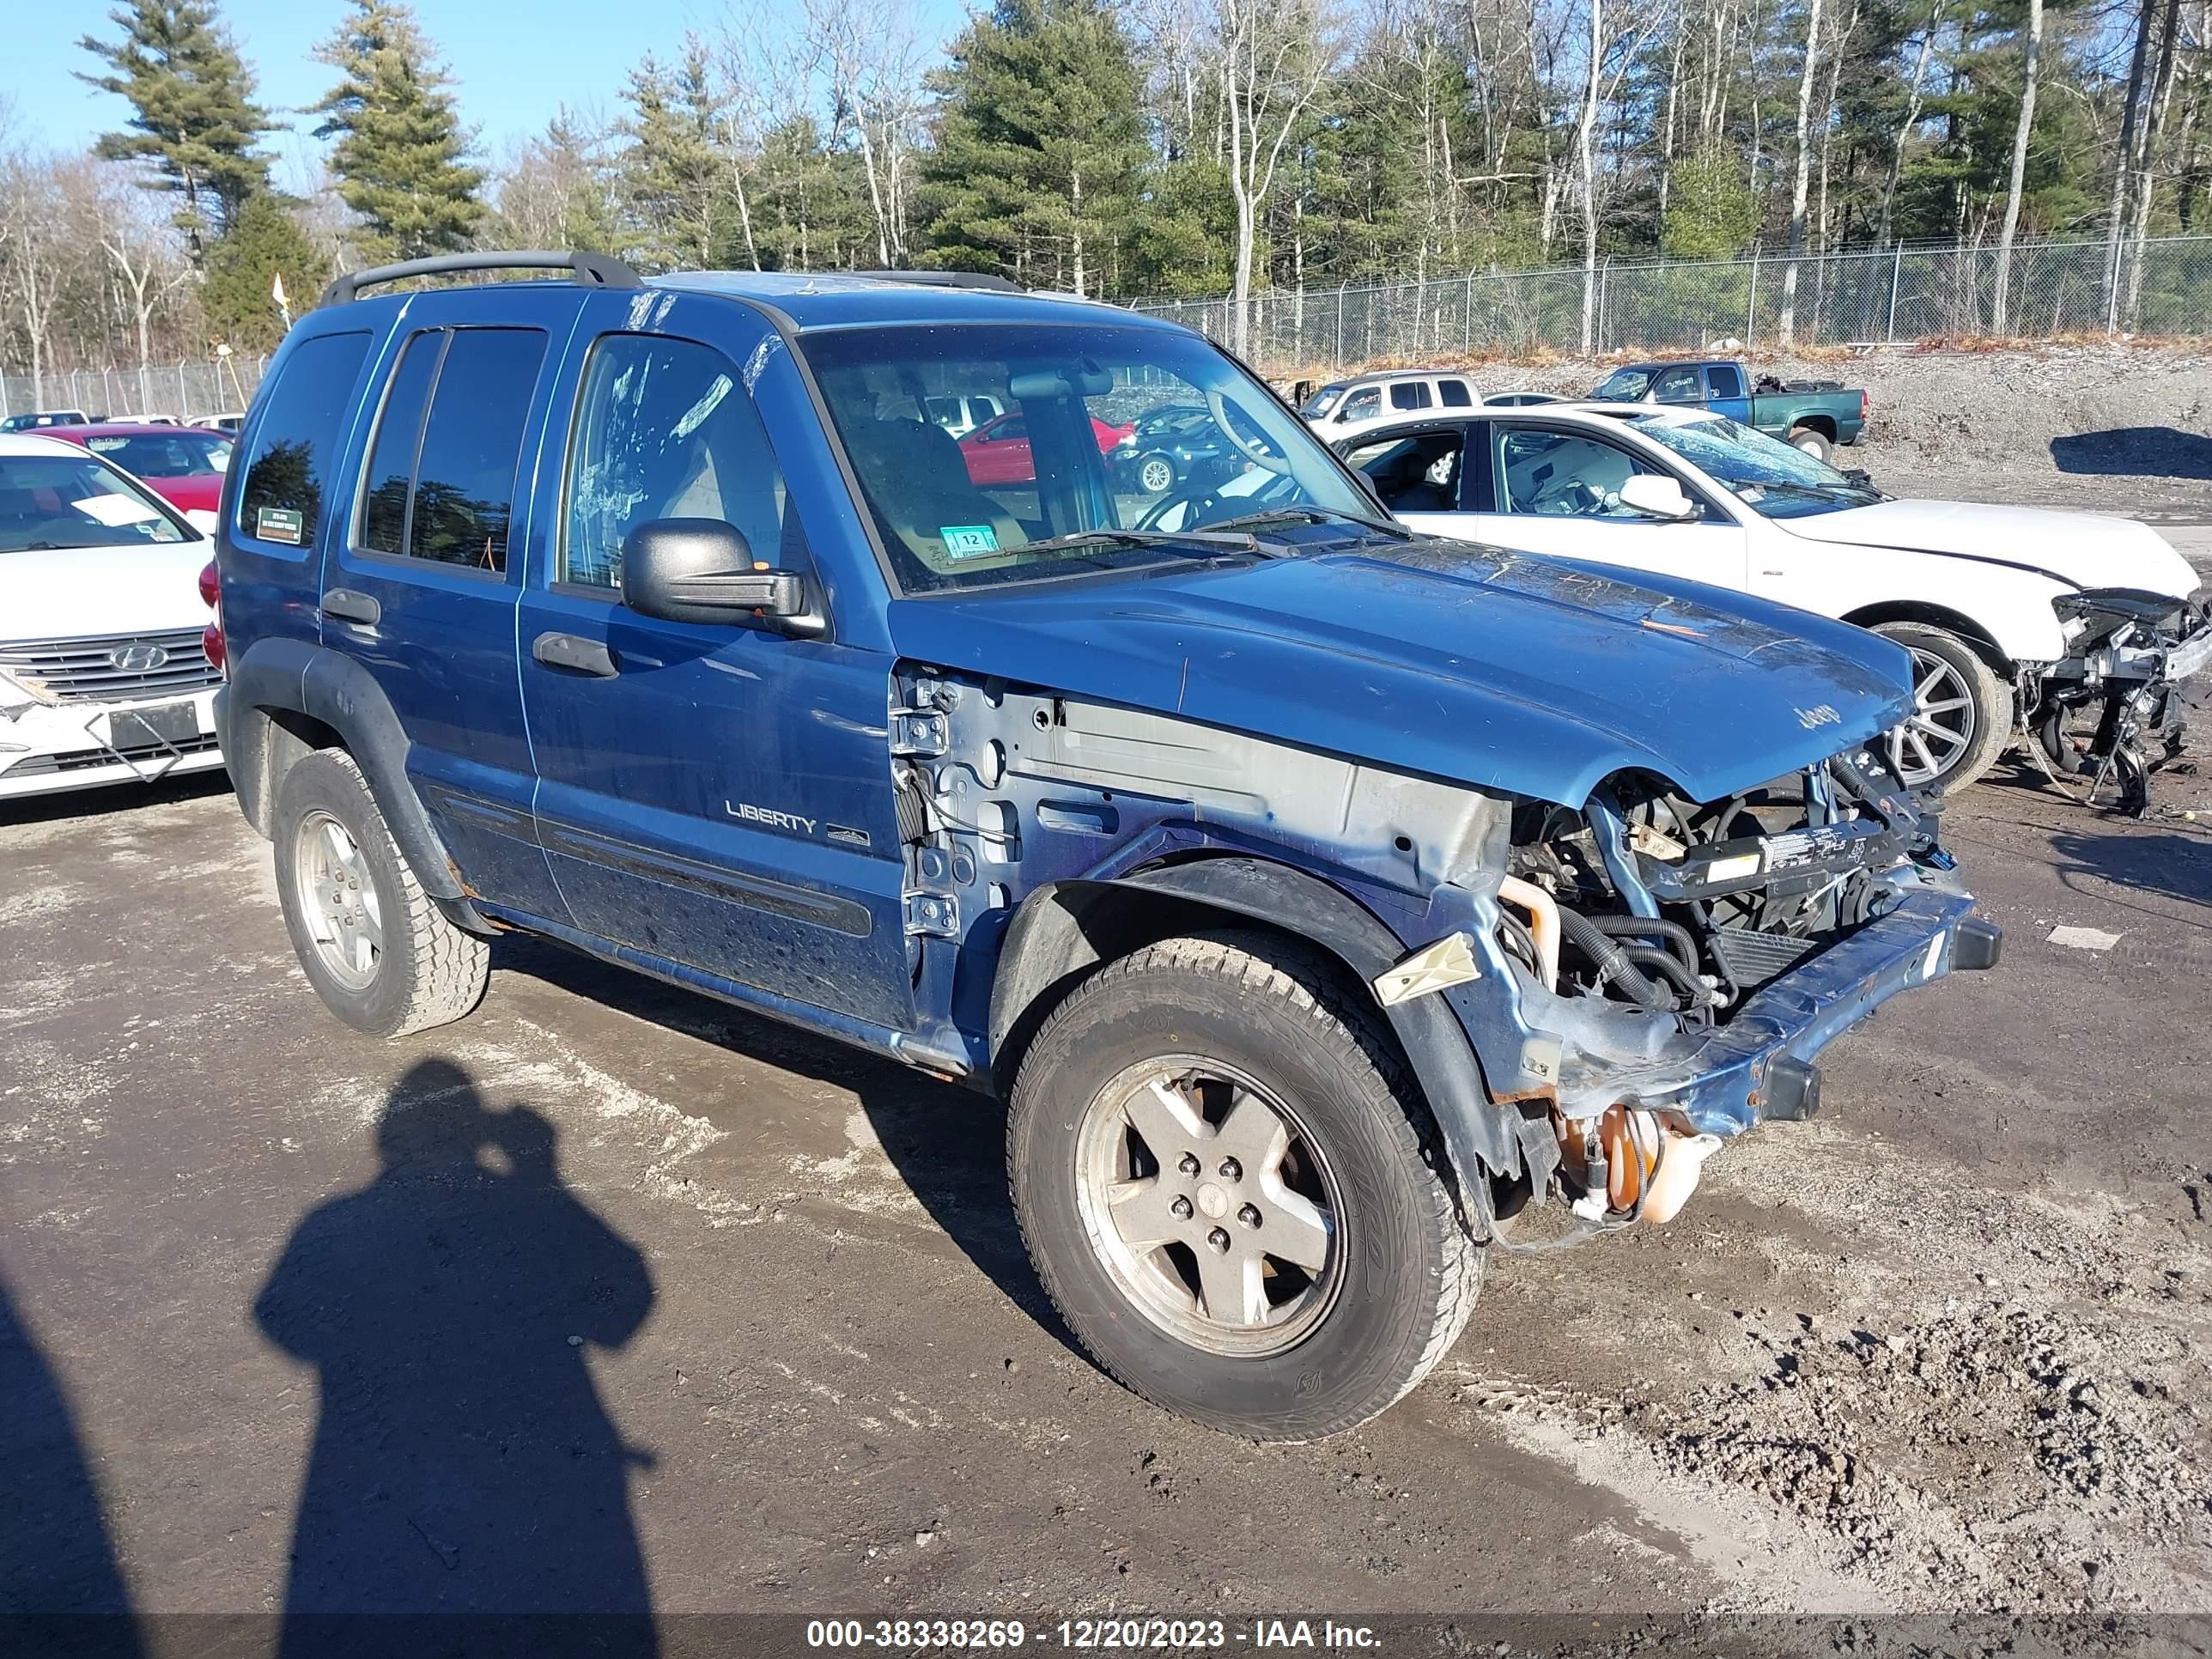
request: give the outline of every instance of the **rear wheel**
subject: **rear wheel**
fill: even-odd
[[[1832,442],[1824,434],[1816,428],[1801,426],[1794,428],[1789,433],[1788,441],[1791,445],[1824,462],[1829,460],[1832,453]]]
[[[2013,693],[1966,641],[1945,629],[1917,623],[1892,623],[1875,629],[1911,652],[1915,708],[1906,723],[1889,734],[1890,756],[1906,784],[1944,794],[1962,789],[1985,774],[2004,750],[2010,738],[2014,715]]]
[[[1009,1162],[1016,1211],[1042,1280],[1070,1328],[1103,1368],[1146,1399],[1212,1426],[1259,1439],[1313,1439],[1356,1426],[1402,1396],[1442,1358],[1466,1322],[1479,1284],[1483,1255],[1459,1218],[1425,1109],[1377,1018],[1322,960],[1263,934],[1225,933],[1168,939],[1101,969],[1052,1015],[1022,1062],[1009,1120]]]
[[[1173,489],[1177,481],[1177,470],[1171,458],[1164,454],[1155,453],[1144,456],[1135,468],[1136,481],[1140,490],[1147,495],[1163,495]]]
[[[289,769],[277,794],[274,840],[280,904],[303,974],[327,1006],[345,1023],[378,1036],[396,1036],[449,1023],[470,1012],[480,1000],[488,978],[489,954],[486,943],[453,926],[424,892],[392,838],[356,761],[342,750],[322,750],[304,757]]]

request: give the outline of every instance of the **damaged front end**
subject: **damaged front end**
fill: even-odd
[[[1867,747],[1837,754],[1795,775],[1715,802],[1690,802],[1650,775],[1618,775],[1577,810],[1530,801],[1516,805],[1506,871],[1495,887],[1494,922],[1478,945],[1516,994],[1503,998],[1471,980],[1449,992],[1486,1060],[1494,1096],[1518,1108],[1531,1196],[1553,1188],[1589,1228],[1671,1219],[1696,1185],[1701,1164],[1729,1138],[1764,1120],[1808,1117],[1819,1105],[1818,1051],[1890,996],[1953,971],[1993,966],[2001,939],[1951,877],[1952,861],[1885,756]]]
[[[2092,801],[2112,790],[2117,811],[2139,817],[2148,810],[2149,776],[2179,757],[2185,742],[2180,685],[2212,659],[2212,610],[2203,602],[2145,590],[2100,589],[2061,594],[2051,600],[2069,654],[2059,662],[2023,672],[2020,691],[2022,720],[2047,763],[2061,774],[2087,777]]]

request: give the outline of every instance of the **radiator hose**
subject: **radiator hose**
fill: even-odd
[[[1595,985],[1601,991],[1608,983],[1617,984],[1632,1002],[1650,1012],[1671,1012],[1677,1011],[1674,999],[1644,974],[1611,937],[1583,915],[1562,907],[1559,912],[1562,932],[1591,963],[1595,969]]]

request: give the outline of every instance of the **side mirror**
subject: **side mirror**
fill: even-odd
[[[1698,518],[1701,510],[1671,478],[1653,474],[1636,474],[1624,483],[1618,492],[1620,502],[1642,516],[1666,522],[1685,522]]]
[[[810,611],[805,580],[799,574],[757,566],[745,537],[732,526],[720,520],[684,518],[651,520],[633,526],[623,543],[621,591],[623,605],[641,615],[667,621],[713,624],[763,622],[781,632],[811,637],[825,630],[822,618]]]

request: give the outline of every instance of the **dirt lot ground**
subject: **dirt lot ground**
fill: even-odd
[[[1948,814],[1948,836],[2008,942],[2003,967],[1904,998],[1828,1051],[1823,1115],[1734,1145],[1676,1224],[1557,1255],[1497,1258],[1473,1325],[1437,1375],[1373,1426],[1325,1445],[1255,1448],[1170,1419],[1107,1383],[1057,1333],[1021,1253],[1003,1195],[1000,1115],[988,1102],[544,945],[502,945],[484,1006],[464,1024],[385,1046],[327,1018],[295,971],[276,908],[269,852],[215,786],[111,792],[0,815],[0,1607],[119,1605],[161,1613],[265,1613],[295,1595],[420,1598],[419,1606],[823,1613],[917,1610],[1045,1620],[1097,1612],[1581,1613],[1631,1650],[1651,1616],[1771,1612],[2069,1616],[2071,1639],[2100,1646],[2155,1614],[2212,1612],[2212,775],[2165,779],[2160,799],[2200,817],[2117,823],[2009,775],[1972,792]],[[440,1495],[446,1480],[496,1493],[496,1527]],[[2101,953],[2045,942],[2061,922],[2118,935]],[[234,1651],[184,1626],[163,1650]],[[2212,571],[2212,529],[2174,531]],[[266,1651],[274,1626],[251,1625],[234,1650]],[[1849,1645],[1887,1652],[1878,1620]]]

